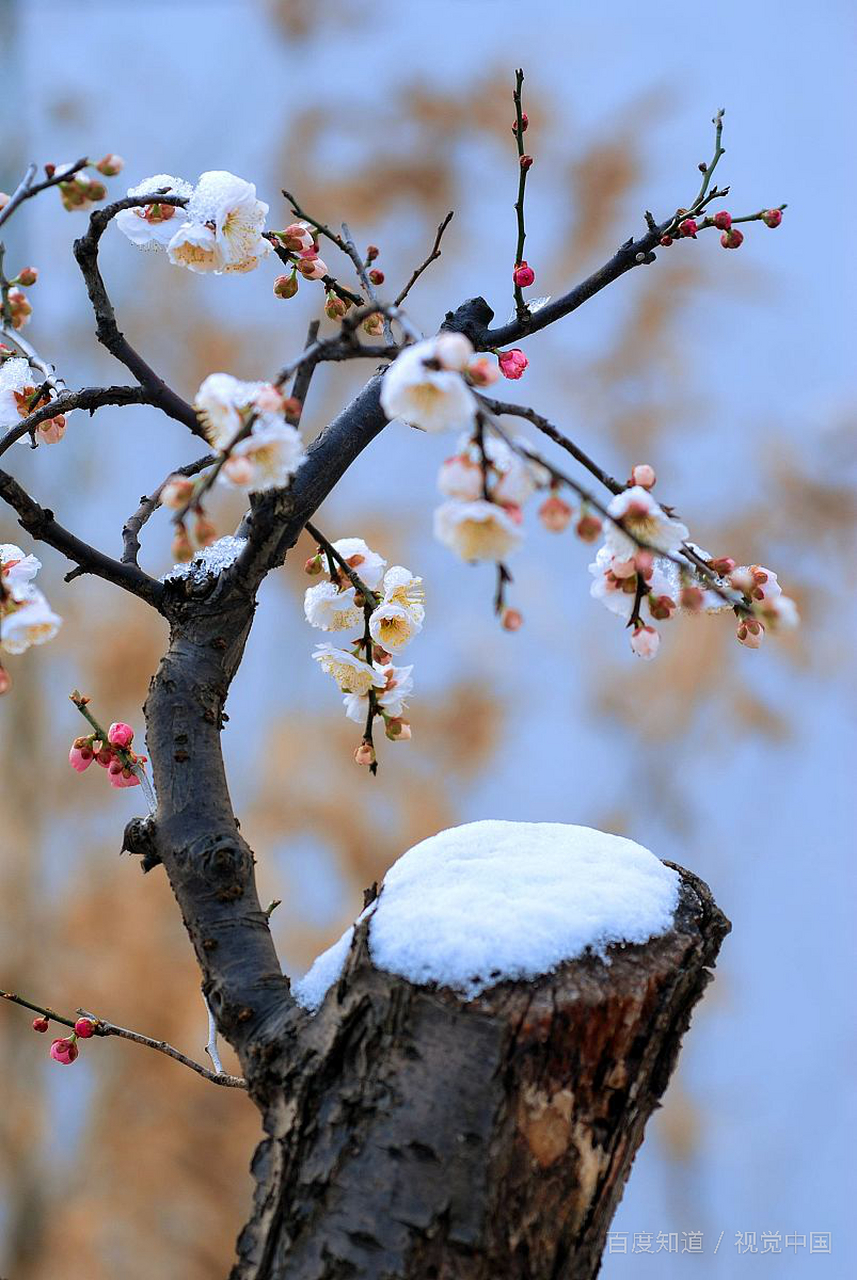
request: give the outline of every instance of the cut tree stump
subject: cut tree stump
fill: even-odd
[[[642,945],[611,946],[608,963],[587,955],[533,981],[507,981],[469,1001],[446,989],[422,988],[374,968],[367,948],[368,921],[357,929],[344,972],[315,1016],[301,1016],[291,1030],[289,1049],[258,1073],[254,1090],[269,1136],[256,1153],[252,1169],[257,1182],[254,1214],[240,1238],[232,1280],[585,1280],[597,1275],[608,1229],[648,1121],[666,1087],[693,1009],[708,984],[719,947],[730,927],[702,880],[678,867],[682,881],[673,930]]]

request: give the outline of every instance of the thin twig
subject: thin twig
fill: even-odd
[[[15,426],[8,429],[0,439],[0,457],[16,441],[33,432],[40,423],[60,415],[64,415],[76,409],[87,410],[91,413],[101,407],[113,405],[144,404],[149,403],[147,391],[143,387],[113,386],[98,388],[83,388],[78,391],[65,391],[49,402],[32,411]]]
[[[515,268],[523,261],[524,244],[526,237],[524,209],[526,182],[529,166],[522,163],[525,154],[522,100],[522,86],[524,78],[523,70],[519,68],[516,72],[516,81],[513,97],[516,114],[516,122],[515,135],[519,160],[518,194],[515,205],[517,224],[517,239],[515,259]],[[520,286],[515,282],[514,291],[517,318],[522,319],[530,314]]]
[[[529,407],[502,401],[477,393],[478,400],[494,414],[519,417],[527,420],[572,456],[609,490],[615,495],[623,491],[627,486],[617,481],[605,471],[578,446],[566,436],[546,418]]]
[[[357,573],[331,543],[312,522],[307,521],[304,526],[309,534],[330,559],[336,563],[347,577],[358,593],[362,595],[366,601],[374,610],[381,598],[365,584]]]
[[[68,180],[90,163],[89,158],[83,157],[68,167],[36,184],[32,181],[37,171],[37,167],[33,162],[29,165],[23,178],[5,206],[0,212],[0,226],[4,223],[21,203],[35,196],[46,189]]]
[[[454,211],[450,210],[439,225],[431,252],[421,265],[415,269],[410,279],[396,298],[394,303],[396,307],[400,306],[416,282],[428,267],[441,256],[440,244],[444,233],[454,215]]]
[[[77,1016],[88,1018],[94,1025],[94,1036],[108,1037],[113,1036],[137,1043],[168,1056],[189,1068],[202,1077],[220,1086],[247,1089],[247,1083],[243,1078],[211,1071],[163,1040],[157,1040],[120,1026],[81,1009]],[[10,992],[0,991],[0,997],[74,1030],[75,1020],[59,1014],[51,1008],[39,1005]]]
[[[141,497],[139,506],[132,516],[126,521],[122,531],[123,543],[123,551],[121,559],[123,563],[136,565],[140,549],[139,535],[143,527],[158,508],[160,504],[160,496],[166,484],[173,475],[188,477],[198,474],[217,460],[215,455],[209,453],[189,464],[173,469],[151,495]]]

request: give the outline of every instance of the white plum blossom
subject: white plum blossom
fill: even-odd
[[[657,654],[660,642],[659,633],[649,625],[641,625],[636,627],[631,636],[630,643],[633,653],[645,661],[651,661]]]
[[[256,398],[265,384],[240,380],[227,373],[220,372],[208,375],[201,385],[195,399],[194,405],[206,431],[206,436],[214,448],[225,449],[241,427],[243,416],[253,409]]]
[[[0,624],[0,644],[7,653],[20,654],[33,645],[43,644],[54,637],[62,623],[62,619],[52,611],[44,595],[31,584],[18,588],[4,604],[2,620]]]
[[[363,615],[362,610],[355,603],[356,590],[353,586],[341,592],[333,582],[327,581],[308,588],[305,593],[304,604],[305,616],[310,625],[326,631],[350,630],[359,625]]]
[[[116,225],[134,245],[147,250],[165,248],[186,216],[183,207],[158,202],[157,193],[161,193],[189,198],[193,191],[192,185],[184,180],[167,174],[156,174],[126,191],[129,198],[153,193],[153,200],[149,204],[119,211],[115,219]]]
[[[388,717],[400,718],[406,709],[407,699],[413,690],[412,666],[398,667],[374,663],[375,668],[384,678],[384,687],[376,690],[376,703]],[[368,695],[352,694],[344,694],[343,701],[348,718],[360,724],[365,722],[367,713],[366,706]]]
[[[26,400],[22,406],[22,398],[27,390],[31,394],[35,391],[33,375],[28,361],[23,358],[13,357],[0,362],[0,427],[7,428],[18,424],[26,413]],[[20,412],[23,406],[24,413]]]
[[[254,185],[226,171],[208,171],[201,176],[190,198],[184,220],[167,246],[171,262],[201,273],[244,272],[254,269],[270,251],[270,245],[262,236],[268,205],[257,199]]]
[[[391,603],[405,609],[419,629],[424,621],[425,611],[423,603],[424,597],[422,578],[412,575],[410,570],[398,565],[387,570],[383,579],[383,601],[386,605]]]
[[[438,489],[444,496],[462,501],[472,501],[481,497],[483,486],[482,470],[478,462],[470,458],[467,453],[459,453],[445,460],[439,469],[437,481]]]
[[[225,484],[255,492],[284,487],[299,468],[306,457],[301,436],[297,429],[284,422],[267,426],[254,426],[252,433],[234,446],[221,471],[219,479]]]
[[[312,656],[314,660],[318,661],[325,672],[333,676],[342,692],[364,696],[368,694],[370,688],[384,688],[385,678],[381,672],[349,651],[338,648],[330,644],[319,644]]]
[[[408,347],[398,356],[384,376],[380,393],[381,406],[389,419],[400,418],[408,424],[430,432],[469,428],[475,420],[478,403],[457,368],[444,365],[443,360],[448,357],[443,340],[454,335],[441,335],[441,337],[422,341]],[[455,352],[461,345],[456,342],[452,357],[457,359]]]
[[[501,561],[521,544],[522,534],[518,523],[502,506],[483,500],[465,503],[452,501],[442,504],[434,512],[434,534],[437,539],[467,561],[490,560]]]
[[[364,540],[358,537],[341,538],[332,544],[334,549],[358,575],[362,581],[370,590],[375,591],[380,587],[387,564],[386,560],[368,547]]]
[[[619,560],[626,560],[634,555],[639,542],[656,551],[675,553],[688,536],[688,529],[683,523],[668,516],[646,489],[640,486],[634,486],[613,497],[606,511],[615,520],[622,520],[625,532],[612,522],[607,522],[605,530],[605,541],[612,554]]]
[[[395,651],[403,647],[422,628],[422,620],[417,620],[413,612],[399,604],[391,602],[382,602],[371,614],[369,620],[369,631],[372,638],[385,649]]]

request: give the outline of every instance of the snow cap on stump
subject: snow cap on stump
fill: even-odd
[[[590,950],[603,958],[613,943],[642,943],[671,929],[679,891],[679,875],[636,842],[582,826],[485,820],[446,830],[412,847],[387,872],[381,894],[357,920],[371,916],[368,947],[375,966],[419,985],[439,984],[470,998],[501,981],[534,978]],[[354,933],[353,925],[335,945],[318,957],[307,974],[293,985],[294,996],[306,1009],[317,1010],[345,963]]]

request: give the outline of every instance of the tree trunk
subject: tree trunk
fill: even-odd
[[[605,1239],[646,1124],[665,1089],[693,1008],[708,982],[721,941],[730,927],[701,880],[678,867],[683,882],[673,931],[644,945],[613,946],[608,964],[586,956],[532,982],[506,982],[468,1002],[446,989],[419,987],[373,968],[367,947],[368,921],[357,930],[346,967],[318,1014],[293,1024],[289,1051],[272,1060],[251,1085],[269,1136],[258,1148],[252,1168],[257,1184],[254,1215],[241,1235],[232,1280],[588,1280],[598,1274]]]

